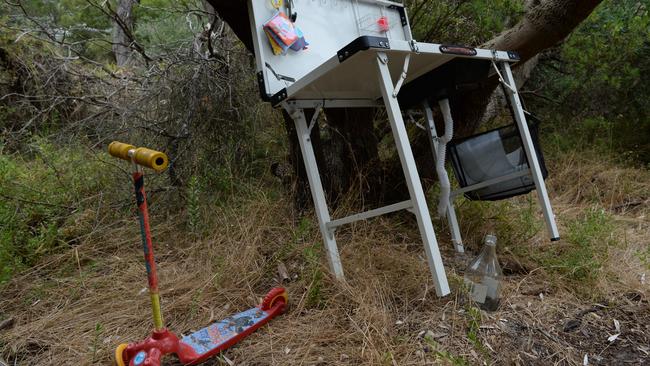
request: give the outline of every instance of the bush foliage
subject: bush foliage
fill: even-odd
[[[138,59],[126,67],[117,67],[112,56],[110,11],[116,3],[79,0],[0,3],[0,121],[0,282],[16,271],[34,265],[47,253],[75,244],[92,229],[92,220],[98,220],[93,198],[108,195],[128,199],[111,179],[123,173],[102,152],[109,141],[119,139],[168,151],[173,160],[162,186],[178,193],[182,212],[186,212],[186,228],[196,236],[207,231],[201,218],[207,196],[246,194],[238,187],[237,180],[265,177],[272,160],[282,159],[285,153],[285,132],[280,124],[281,116],[259,100],[251,56],[224,24],[206,38],[209,19],[201,1],[142,0],[134,9],[136,24],[134,33],[150,60]],[[608,154],[613,152],[636,164],[650,163],[650,88],[647,76],[650,71],[650,16],[647,2],[631,0],[607,0],[563,44],[544,53],[523,94],[536,113],[546,117],[545,129],[558,135],[567,150],[581,145],[600,148]],[[408,4],[417,40],[479,44],[520,20],[524,11],[522,1],[410,0]],[[600,227],[600,216],[591,213],[571,227],[572,258],[559,254],[558,260],[576,262],[581,271],[564,274],[580,279],[593,277],[594,269],[587,253],[593,246],[588,237],[602,238],[603,232],[590,232]],[[531,209],[519,212],[525,227],[515,233],[530,238],[541,225],[532,218]],[[314,305],[320,303],[315,286]],[[559,266],[548,257],[550,268]],[[468,210],[483,210],[478,205]]]
[[[605,1],[569,38],[562,46],[545,54],[528,89],[537,91],[531,99],[535,104],[536,110],[545,114],[552,123],[554,129],[567,135],[567,140],[585,145],[595,145],[644,165],[650,164],[650,86],[650,4],[646,1],[622,0],[618,1]]]

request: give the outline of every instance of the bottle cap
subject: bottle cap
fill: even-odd
[[[486,235],[484,241],[486,245],[491,246],[495,246],[496,244],[497,239],[495,235],[491,234],[487,234],[489,235]]]

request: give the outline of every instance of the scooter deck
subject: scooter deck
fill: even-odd
[[[180,342],[190,346],[202,358],[211,356],[220,351],[227,348],[263,325],[274,316],[273,309],[265,311],[257,307],[245,311],[216,322],[205,328],[183,337]]]
[[[185,365],[196,365],[224,351],[263,326],[272,319],[285,311],[288,298],[285,288],[276,287],[267,293],[260,305],[218,321],[204,328],[185,336],[180,340],[176,335],[165,328],[153,331],[151,335],[144,340],[136,343],[120,344],[115,351],[115,359],[118,366],[141,366],[145,365],[160,366],[161,359],[167,355],[176,354],[180,362]]]

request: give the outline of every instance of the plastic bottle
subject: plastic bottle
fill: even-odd
[[[496,254],[496,242],[497,240],[495,235],[490,234],[485,236],[483,248],[477,257],[473,260],[465,271],[464,280],[470,291],[470,297],[483,309],[489,311],[494,311],[499,307],[501,282],[503,275]]]

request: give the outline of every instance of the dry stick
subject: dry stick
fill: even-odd
[[[635,201],[618,205],[611,209],[616,211],[616,210],[632,208],[638,206],[649,203],[650,201],[650,200],[646,200],[644,201]]]
[[[2,197],[9,200],[14,200],[25,203],[45,206],[62,208],[70,210],[74,210],[77,208],[76,207],[61,205],[49,203],[45,202],[28,200],[20,198],[7,195],[0,193],[0,197]]]
[[[83,279],[82,271],[77,247],[75,247],[74,252],[74,253],[76,260],[78,266],[79,276],[82,286],[84,289],[86,288],[85,283]]]

